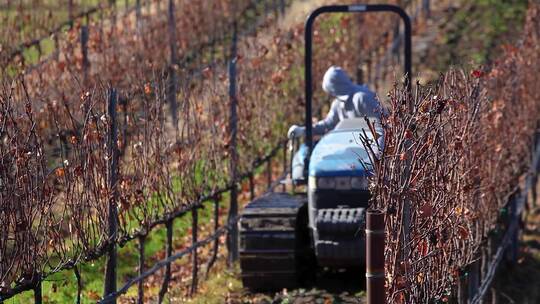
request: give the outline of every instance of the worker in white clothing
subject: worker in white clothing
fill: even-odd
[[[313,135],[322,135],[331,130],[341,121],[348,118],[353,118],[366,117],[380,119],[380,115],[382,108],[374,92],[368,89],[367,85],[358,85],[353,83],[345,71],[341,67],[333,66],[328,69],[323,78],[322,88],[327,93],[334,98],[330,110],[325,118],[313,125]],[[305,126],[292,125],[287,133],[290,139],[305,136]]]
[[[382,129],[380,125],[381,114],[383,110],[374,92],[368,89],[367,85],[358,85],[353,83],[345,71],[339,67],[333,66],[328,69],[323,78],[322,86],[324,91],[334,98],[329,112],[324,119],[313,124],[312,135],[322,135],[334,129],[340,121],[347,119],[368,117],[375,125],[376,132],[375,137],[378,142],[371,147],[377,155],[383,150],[384,140]],[[294,157],[292,172],[292,180],[304,180],[304,159],[307,155],[304,143]],[[299,138],[305,135],[305,126],[292,125],[288,132],[289,139]]]

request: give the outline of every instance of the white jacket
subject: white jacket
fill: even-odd
[[[362,117],[366,116],[380,119],[380,114],[382,110],[381,106],[374,92],[370,90],[366,85],[357,85],[352,82],[347,74],[339,67],[331,66],[324,76],[322,87],[325,92],[336,98],[332,103],[330,110],[325,118],[313,125],[313,134],[317,135],[321,135],[333,129],[342,119]]]

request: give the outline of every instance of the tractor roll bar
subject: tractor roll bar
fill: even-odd
[[[404,48],[405,58],[404,62],[405,84],[410,92],[411,87],[410,78],[412,74],[412,54],[411,23],[409,16],[401,7],[393,5],[333,5],[331,6],[324,6],[317,9],[310,14],[306,22],[305,29],[305,94],[306,110],[305,115],[306,137],[306,144],[308,148],[305,161],[304,172],[306,179],[308,175],[309,161],[313,147],[312,120],[312,99],[313,95],[312,82],[312,45],[313,27],[315,19],[320,15],[324,13],[350,13],[381,12],[390,12],[398,14],[404,22],[404,33],[405,39]]]

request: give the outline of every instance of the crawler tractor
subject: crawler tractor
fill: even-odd
[[[365,211],[369,207],[370,195],[368,188],[368,177],[374,173],[366,146],[359,141],[360,134],[366,134],[374,145],[376,141],[373,137],[373,128],[368,127],[368,119],[372,126],[380,125],[375,118],[348,119],[340,122],[336,128],[322,137],[315,145],[312,130],[312,41],[313,25],[317,16],[327,13],[393,12],[398,14],[404,22],[405,76],[411,75],[411,27],[409,17],[400,7],[389,5],[352,5],[350,6],[326,6],[318,8],[307,18],[305,36],[305,95],[306,101],[305,116],[306,138],[292,159],[290,171],[294,185],[305,185],[306,192],[280,193],[271,192],[249,203],[246,207],[239,222],[240,239],[239,244],[240,262],[244,287],[254,290],[276,290],[299,286],[310,272],[317,267],[339,268],[362,267],[365,263],[365,241],[363,230]],[[378,127],[375,133],[383,133]]]

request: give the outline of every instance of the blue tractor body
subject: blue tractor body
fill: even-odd
[[[376,152],[377,148],[371,132],[363,118],[344,120],[332,131],[324,135],[315,146],[309,161],[308,180],[307,186],[309,229],[313,248],[319,266],[336,267],[347,267],[364,265],[364,243],[363,231],[365,210],[368,206],[370,197],[368,186],[368,179],[373,173],[369,154],[360,136],[367,136],[367,140],[373,143],[372,147]],[[300,150],[295,161],[303,159],[302,154],[308,149]],[[299,168],[302,164],[297,164],[293,163],[293,167]]]
[[[340,122],[336,128],[326,134],[315,144],[312,130],[312,99],[313,95],[312,62],[313,23],[318,15],[330,13],[394,12],[404,20],[404,55],[405,84],[410,88],[408,77],[411,73],[411,26],[409,17],[401,8],[391,5],[338,5],[320,7],[307,18],[305,36],[305,122],[306,134],[305,141],[294,156],[290,170],[293,184],[305,185],[306,192],[286,192],[280,193],[270,192],[246,205],[239,222],[239,251],[243,285],[252,290],[277,290],[295,287],[305,282],[318,267],[345,268],[365,265],[364,221],[370,198],[368,178],[373,174],[370,155],[382,150],[375,137],[382,136],[380,125],[375,118],[362,118],[346,119]]]
[[[362,145],[360,137],[362,133],[362,129],[365,125],[361,118],[357,119],[350,119],[350,121],[345,121],[336,127],[336,129],[324,135],[316,145],[311,155],[309,166],[309,177],[319,178],[326,177],[366,177],[372,172],[368,153]],[[372,133],[367,128],[366,132],[368,135]],[[342,128],[345,124],[348,128]]]

